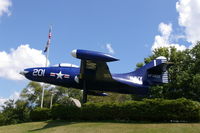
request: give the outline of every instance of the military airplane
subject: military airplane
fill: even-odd
[[[120,60],[108,54],[103,53],[99,52],[86,50],[82,50],[78,49],[71,52],[71,55],[76,58],[81,59],[80,67],[70,64],[65,64],[63,63],[56,65],[48,67],[43,67],[27,68],[20,72],[20,74],[24,75],[27,79],[38,82],[42,82],[65,87],[70,87],[79,89],[83,90],[83,103],[87,102],[87,95],[103,96],[107,96],[106,92],[114,92],[126,94],[147,95],[149,91],[149,87],[157,84],[168,83],[168,75],[167,68],[171,65],[167,61],[165,57],[159,57],[149,63],[138,69],[134,71],[128,73],[118,74],[111,74],[108,67],[107,62],[117,61]]]

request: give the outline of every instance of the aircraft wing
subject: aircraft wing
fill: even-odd
[[[102,62],[87,60],[81,60],[80,76],[80,79],[84,79],[83,78],[87,80],[104,81],[104,80],[109,81],[107,80],[112,80],[112,76],[111,75],[108,67],[106,63],[107,62]]]
[[[72,53],[73,56],[77,58],[81,59],[80,75],[80,79],[83,79],[93,81],[108,81],[113,80],[107,64],[106,62],[116,61],[119,60],[107,54],[102,53],[98,52],[91,51],[85,50],[73,50]]]

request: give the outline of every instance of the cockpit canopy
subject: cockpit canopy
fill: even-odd
[[[79,66],[73,64],[65,63],[59,63],[61,64],[52,65],[55,67],[72,67],[79,68]]]

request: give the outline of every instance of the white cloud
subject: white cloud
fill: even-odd
[[[157,35],[155,36],[155,40],[153,46],[152,45],[152,50],[156,48],[163,47],[167,47],[169,44],[169,38],[172,31],[172,24],[168,24],[160,23],[159,25],[159,29],[158,29],[161,34],[162,35]]]
[[[171,23],[167,24],[166,24],[162,22],[162,23],[159,24],[159,33],[160,31],[161,35],[156,35],[154,41],[153,45],[151,49],[152,49],[152,51],[157,48],[164,47],[168,47],[173,46],[177,48],[177,50],[181,50],[181,51],[186,49],[187,48],[183,45],[181,45],[174,43],[171,42],[173,38],[172,31],[173,31],[172,26],[172,24]]]
[[[113,49],[111,44],[106,44],[106,48],[110,54],[114,54],[115,53],[114,49]]]
[[[200,18],[200,0],[179,0],[176,4],[176,8],[179,14],[179,20],[178,18],[179,24],[179,25],[184,27],[185,28],[185,32],[187,41],[192,43],[193,44],[200,40]]]
[[[7,100],[11,99],[14,100],[15,103],[20,97],[20,93],[18,92],[14,92],[13,94],[8,97],[10,98],[6,98],[0,97],[0,109],[1,111],[2,109],[1,105],[2,106],[6,104],[4,104]]]
[[[155,36],[155,40],[152,47],[152,50],[159,47],[164,47],[175,46],[177,49],[182,50],[186,49],[186,46],[178,44],[174,44],[173,42],[178,42],[179,39],[184,39],[191,45],[187,48],[193,48],[191,47],[195,46],[197,41],[200,41],[200,17],[200,0],[178,0],[178,2],[176,2],[176,9],[179,14],[178,20],[179,24],[180,27],[177,28],[183,28],[183,30],[180,34],[179,32],[180,35],[173,35],[171,34],[172,30],[172,26],[171,24],[167,24],[161,23],[159,26],[159,30],[161,33],[161,35],[159,35]]]
[[[172,31],[172,24],[171,23],[167,24],[163,23],[160,23],[159,26],[159,30],[161,33],[163,37],[169,38],[170,35]]]
[[[11,13],[9,9],[10,6],[12,6],[12,2],[9,0],[0,0],[0,16],[4,15],[2,14],[7,14],[8,16],[12,14]]]
[[[45,65],[46,58],[45,55],[43,55],[41,50],[34,49],[29,47],[29,45],[25,44],[27,45],[21,45],[16,49],[11,49],[10,53],[4,52],[6,51],[0,51],[0,77],[13,80],[21,80],[25,78],[23,76],[18,73],[25,68],[32,67],[40,67]]]

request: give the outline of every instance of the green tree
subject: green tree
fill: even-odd
[[[150,61],[155,59],[160,56],[165,56],[169,62],[173,62],[173,66],[170,67],[168,71],[169,73],[169,83],[164,85],[156,86],[151,87],[151,93],[150,97],[157,98],[165,98],[174,99],[183,97],[194,100],[200,101],[200,97],[199,99],[200,94],[199,87],[198,88],[199,81],[200,75],[199,77],[200,71],[199,67],[200,65],[200,42],[196,42],[198,43],[191,49],[187,49],[183,51],[178,51],[175,47],[165,48],[159,48],[154,50],[152,55],[144,59],[144,63],[149,63]]]
[[[7,99],[6,103],[5,101],[3,107],[2,105],[3,110],[1,114],[1,121],[0,119],[1,125],[15,124],[19,122],[19,120],[17,114],[14,112],[16,112],[14,100],[9,99],[8,101]]]
[[[68,88],[64,87],[56,86],[54,89],[53,103],[62,104],[67,104],[71,103],[70,97],[80,100],[82,99],[82,94],[81,90],[76,89],[72,88]]]
[[[26,122],[30,120],[30,112],[32,108],[30,107],[28,102],[25,100],[20,99],[16,101],[15,104],[15,114],[17,114],[17,116],[20,122]]]
[[[16,123],[29,121],[30,119],[29,115],[30,113],[31,108],[28,106],[28,102],[23,100],[18,100],[15,102],[14,100],[10,99],[6,101],[2,107],[3,109],[1,113],[0,114],[0,125],[16,124]]]
[[[145,65],[144,64],[143,62],[139,62],[141,63],[137,63],[136,66],[136,71],[139,67],[140,68]]]
[[[31,106],[35,105],[38,106],[40,105],[41,97],[42,89],[42,85],[39,83],[31,81],[22,91],[20,95],[23,99],[27,100]]]
[[[125,94],[113,93],[109,92],[108,94],[107,92],[108,96],[93,96],[89,95],[88,98],[88,102],[97,103],[101,102],[110,103],[116,102],[123,103],[123,102],[132,100],[132,99],[131,95]]]

